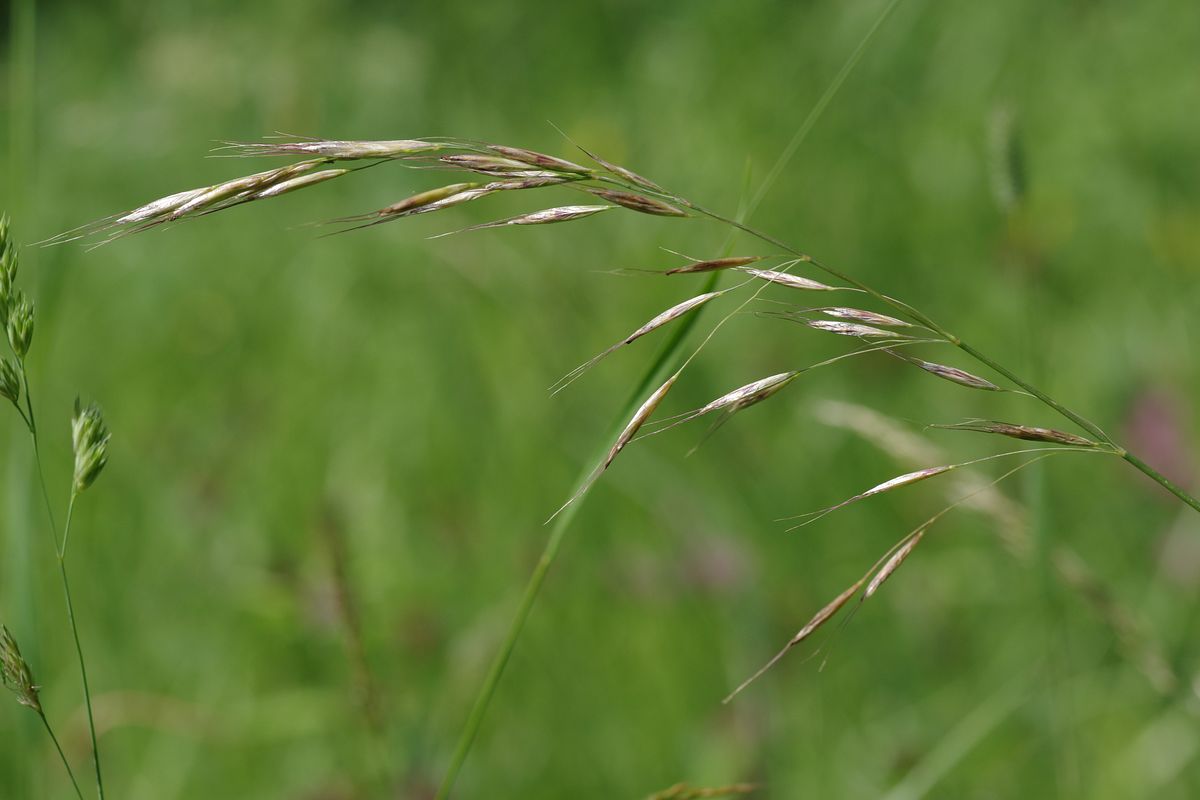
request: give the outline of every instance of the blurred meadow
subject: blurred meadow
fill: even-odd
[[[565,372],[700,287],[702,278],[609,274],[614,268],[676,266],[666,247],[702,258],[720,255],[728,233],[713,223],[616,213],[559,226],[426,236],[538,207],[547,198],[505,197],[329,239],[301,224],[376,209],[443,180],[388,163],[305,192],[121,240],[92,251],[75,245],[22,250],[22,275],[40,314],[30,364],[52,492],[65,495],[70,475],[69,409],[76,393],[101,403],[114,434],[108,468],[78,506],[70,566],[95,699],[109,796],[129,800],[241,797],[313,800],[432,797],[557,508],[663,341],[662,332],[622,350],[553,399],[545,389]],[[945,506],[950,483],[931,482],[864,502],[790,534],[778,519],[822,507],[923,465],[877,429],[885,423],[950,460],[1014,448],[984,436],[923,428],[973,417],[1067,427],[1028,397],[970,392],[882,355],[852,359],[802,377],[784,393],[729,422],[689,458],[703,421],[629,447],[581,506],[456,787],[460,798],[642,798],[674,784],[762,783],[758,797],[1191,798],[1200,794],[1200,517],[1118,460],[1068,455],[1044,461],[999,486],[1009,502],[946,516],[883,589],[845,625],[826,629],[821,656],[807,643],[727,706],[720,700],[902,535]],[[885,6],[880,0],[550,3],[9,1],[2,10],[0,203],[25,245],[153,198],[283,163],[208,158],[216,140],[254,141],[275,131],[334,138],[472,137],[577,158],[550,122],[593,150],[730,215],[752,192]],[[901,0],[753,217],[754,224],[917,306],[1079,410],[1180,481],[1195,485],[1200,436],[1200,4],[1183,0],[970,3]],[[87,775],[88,746],[77,676],[25,431],[6,411],[0,474],[0,617],[18,635],[78,774]],[[683,412],[748,381],[845,352],[848,341],[745,313],[730,320],[676,387],[663,411]],[[0,798],[67,797],[70,789],[37,722],[7,696],[0,709]],[[980,372],[957,354],[929,347],[928,357]],[[864,437],[833,418],[877,426]],[[706,313],[692,342],[720,318]],[[1004,536],[1028,541],[1015,558]],[[734,249],[770,252],[742,237]]]

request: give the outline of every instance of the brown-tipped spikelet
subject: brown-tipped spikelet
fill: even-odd
[[[521,148],[499,145],[489,145],[488,149],[505,157],[529,165],[552,171],[574,173],[582,175],[592,175],[592,170],[564,159]]]
[[[380,217],[401,215],[413,212],[419,209],[426,209],[430,206],[440,201],[444,201],[450,198],[462,198],[458,202],[464,202],[484,195],[478,194],[467,197],[467,193],[480,188],[482,184],[467,182],[460,182],[439,187],[415,194],[377,211],[373,214]]]
[[[483,173],[488,175],[530,171],[530,164],[510,159],[478,154],[453,154],[439,157],[438,161],[449,166],[465,170]]]
[[[565,388],[598,362],[617,350],[673,321],[724,293],[722,290],[703,294],[690,298],[662,312],[627,336],[571,371],[552,386],[553,394]]]
[[[587,191],[592,194],[620,206],[643,213],[660,216],[681,217],[688,217],[687,213],[677,207],[656,199],[628,192],[608,189],[589,187]]]
[[[673,374],[656,390],[647,399],[638,409],[631,418],[616,440],[605,458],[601,469],[607,469],[617,456],[634,437],[638,431],[652,415],[680,376],[681,370]]]
[[[989,391],[1006,391],[1003,388],[983,378],[954,367],[944,365],[926,361],[894,351],[888,350],[891,354],[911,363],[932,374],[949,381],[966,387]]]
[[[668,275],[698,273],[715,271],[744,266],[763,260],[763,256],[744,256],[740,257],[731,257],[694,261],[686,265],[666,270],[664,274]]]
[[[29,667],[22,655],[16,641],[7,627],[0,625],[0,676],[6,688],[12,691],[19,703],[32,709],[40,715],[42,712],[38,690]]]
[[[1077,435],[1053,429],[992,421],[981,421],[946,425],[933,425],[929,427],[951,430],[964,430],[995,434],[1028,441],[1044,442],[1069,446],[1088,447],[1099,447],[1098,443]]]
[[[794,647],[800,644],[827,622],[855,595],[865,582],[865,578],[860,578],[814,615],[788,642],[782,649],[754,674],[744,681],[725,698],[724,702],[727,703],[776,664],[780,660]]]
[[[741,271],[754,277],[791,288],[813,291],[837,291],[839,287],[830,286],[817,281],[794,275],[786,272],[771,270],[763,270],[748,268]]]
[[[921,528],[905,540],[886,561],[875,574],[870,581],[864,593],[864,599],[869,599],[908,557],[923,537],[926,529]]]
[[[828,508],[794,517],[805,521],[794,527],[802,527],[840,509],[864,499],[931,478],[953,470],[964,465],[960,464],[950,464],[909,472],[888,480]]]
[[[552,208],[476,225],[436,235],[429,238],[440,238],[459,233],[509,226],[516,226],[550,224],[575,220],[591,216],[601,212],[612,210],[615,206],[577,205]]]

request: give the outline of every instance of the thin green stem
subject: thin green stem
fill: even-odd
[[[560,549],[565,534],[590,489],[588,485],[595,463],[604,457],[612,439],[618,435],[628,417],[644,399],[643,395],[669,372],[684,341],[700,316],[699,311],[684,320],[665,343],[653,365],[647,371],[615,420],[612,430],[602,441],[593,458],[588,459],[571,495],[576,499],[564,508],[554,519],[545,547],[526,585],[516,612],[473,704],[435,800],[447,800],[482,724],[483,720],[539,593]],[[707,280],[703,291],[713,291],[719,274],[713,273]]]
[[[1200,512],[1200,502],[1192,495],[1174,483],[1165,476],[1147,464],[1134,454],[1127,451],[1122,452],[1122,457],[1129,463],[1162,486],[1196,511]]]
[[[99,798],[103,800],[104,794],[92,704],[84,657],[74,610],[65,558],[77,492],[73,489],[70,498],[61,543],[56,535],[57,528],[47,486],[40,451],[40,444],[30,390],[28,377],[23,359],[18,360],[23,385],[27,411],[27,425],[30,431],[40,485],[50,526],[47,530],[52,539],[65,599],[68,619],[77,655],[89,726],[89,730]]]
[[[27,412],[21,412],[31,436],[32,443],[41,493],[50,525],[49,529],[54,537],[55,553],[61,555],[62,551],[57,539],[57,526],[45,478],[45,473],[40,453],[40,443],[31,396],[30,384],[24,360],[19,358],[18,363],[22,382],[24,389],[24,396]]]
[[[104,792],[92,703],[84,656],[76,622],[65,559],[66,547],[70,531],[77,492],[73,489],[69,500],[61,548],[58,552],[58,565],[65,597],[68,616],[77,655],[83,689],[98,793],[100,800],[104,798]]]
[[[83,796],[75,776],[62,748],[47,719],[43,712],[39,712],[39,716],[52,742],[69,777],[78,799],[83,800]]]

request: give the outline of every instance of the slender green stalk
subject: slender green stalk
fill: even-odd
[[[84,658],[76,620],[65,558],[77,492],[72,487],[61,543],[56,533],[57,528],[40,455],[40,442],[24,359],[18,359],[26,405],[24,416],[31,436],[40,487],[49,523],[48,532],[52,538],[66,605],[67,614],[77,655],[89,726],[89,730],[99,798],[103,800],[104,794],[92,703]]]
[[[701,316],[698,312],[685,319],[663,346],[655,362],[646,372],[616,418],[612,427],[592,457],[588,459],[572,493],[577,498],[555,517],[544,549],[526,585],[519,605],[498,652],[494,658],[473,704],[435,800],[447,800],[477,735],[489,706],[547,575],[558,554],[565,534],[590,489],[587,484],[595,463],[603,458],[612,440],[620,431],[629,416],[644,399],[643,395],[670,371],[688,334]],[[713,273],[706,282],[703,291],[713,291],[719,274]]]
[[[74,611],[65,559],[66,547],[70,532],[77,492],[73,489],[69,500],[61,547],[57,551],[59,569],[66,602],[67,611],[76,651],[84,694],[98,794],[100,800],[104,798],[104,792],[91,697],[85,662]]]
[[[83,800],[83,796],[75,776],[62,748],[47,719],[44,713],[39,713],[38,715],[43,723],[46,731],[53,743],[63,765],[67,772],[77,797]]]
[[[3,188],[6,208],[20,219],[33,207],[35,188],[28,180],[35,134],[35,109],[37,0],[15,0],[8,5],[7,78],[8,97],[4,107],[8,137],[6,181]],[[38,631],[37,572],[32,568],[33,538],[32,512],[28,505],[28,460],[21,449],[13,448],[9,455],[4,561],[4,599],[10,614],[23,630]],[[10,784],[15,794],[39,795],[39,780],[26,765],[30,760],[17,759]],[[11,747],[31,746],[39,734],[33,721],[26,716],[22,719],[20,740],[11,741]],[[35,638],[28,643],[31,657],[36,657],[39,649]]]

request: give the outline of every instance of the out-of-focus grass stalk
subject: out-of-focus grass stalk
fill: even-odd
[[[488,708],[546,577],[559,552],[565,534],[590,489],[591,466],[604,458],[614,438],[620,433],[629,417],[644,399],[646,392],[658,385],[671,373],[680,357],[680,349],[700,317],[701,310],[697,309],[696,313],[689,315],[664,344],[658,356],[621,409],[582,472],[571,495],[577,498],[555,517],[544,549],[525,588],[517,610],[473,704],[435,800],[447,800],[479,731]],[[739,214],[738,224],[748,220],[768,193],[848,76],[861,59],[869,42],[900,0],[890,0],[805,118],[765,178],[755,195]],[[715,271],[705,282],[702,292],[711,292],[716,288],[720,273]],[[725,249],[727,256],[732,240],[732,230]]]
[[[5,206],[18,216],[29,207],[25,178],[26,166],[31,158],[34,129],[36,0],[14,0],[9,9],[9,74],[7,195]],[[23,448],[10,448],[7,479],[8,511],[5,522],[7,528],[4,551],[5,569],[5,605],[21,630],[38,631],[35,595],[36,584],[32,567],[29,505],[28,457]],[[38,779],[23,765],[24,774],[14,781],[17,793],[28,792],[27,796],[38,796],[42,794],[32,782]],[[26,750],[40,734],[36,721],[22,716],[21,728]],[[31,636],[28,644],[29,658],[37,659],[37,636]],[[25,765],[35,763],[26,758],[15,758],[11,763]]]

